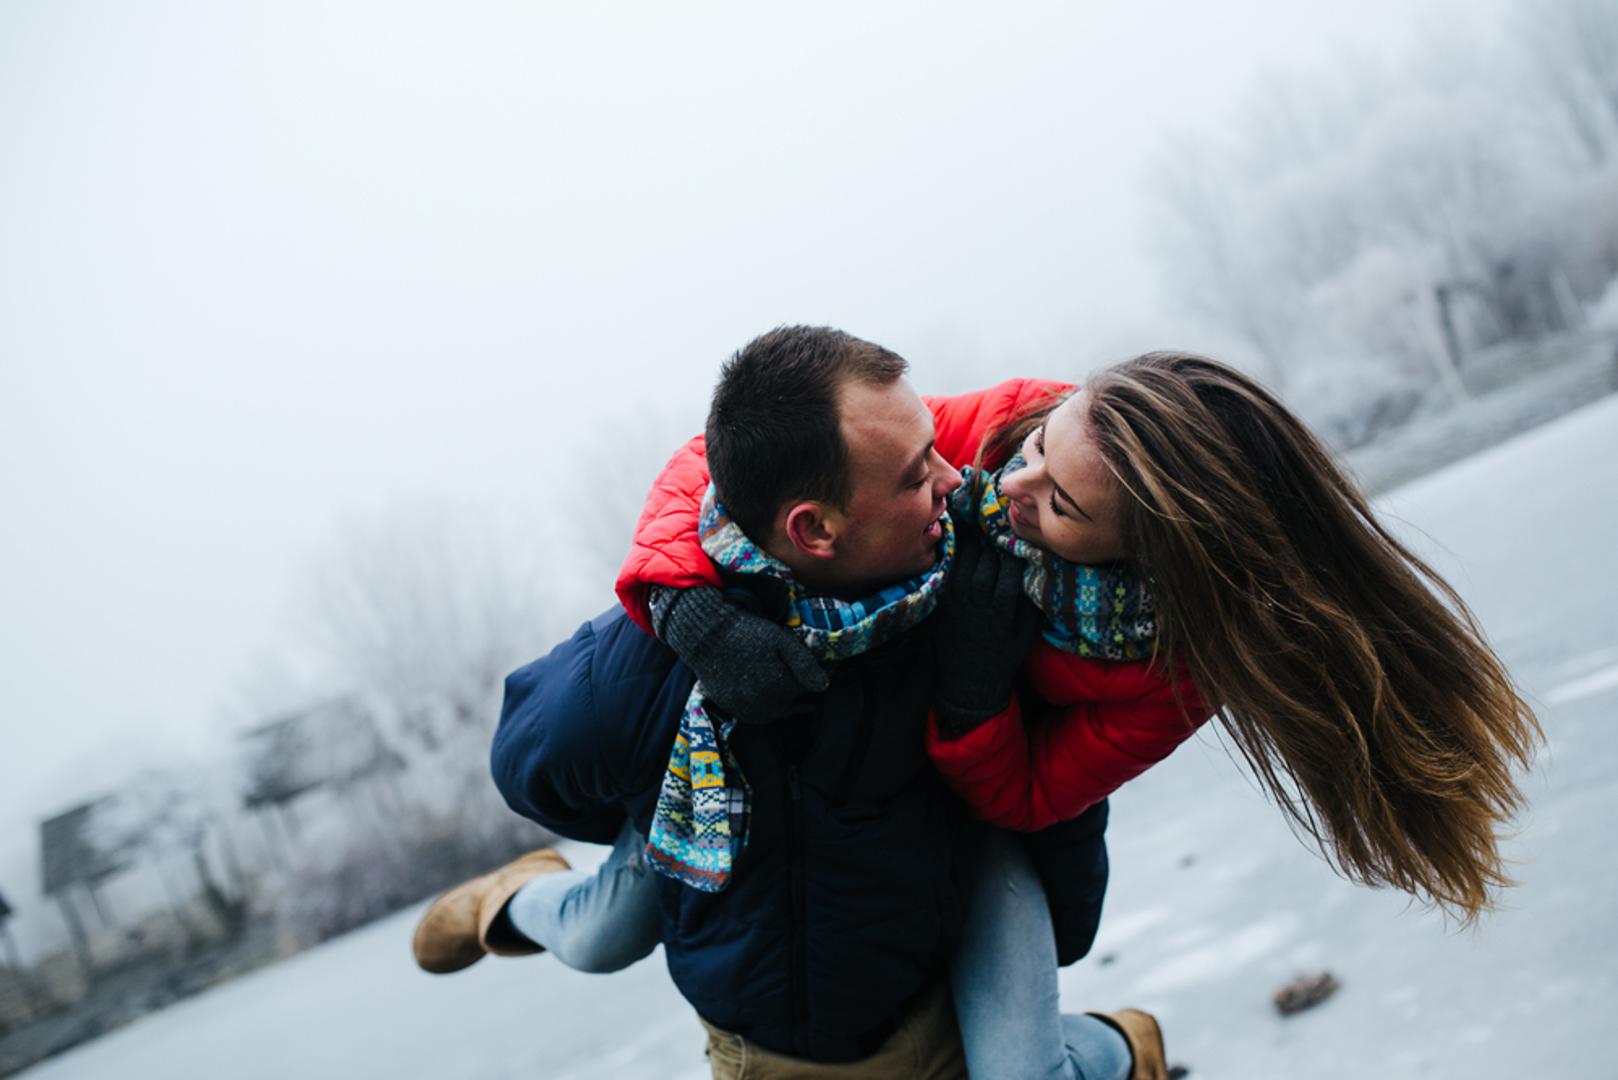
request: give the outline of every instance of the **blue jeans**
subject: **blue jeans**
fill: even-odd
[[[1046,895],[1019,835],[980,825],[972,838],[970,907],[961,945],[952,966],[951,985],[972,1080],[1031,1080],[1128,1080],[1133,1057],[1123,1036],[1109,1024],[1089,1015],[1062,1015],[1060,1010],[1055,939]]]
[[[605,863],[593,874],[573,870],[543,875],[523,886],[508,903],[506,913],[512,925],[524,936],[546,948],[567,966],[588,973],[609,973],[624,969],[652,952],[660,940],[659,911],[654,873],[642,857],[647,840],[631,824],[626,823]]]
[[[980,826],[972,836],[973,888],[962,943],[952,966],[951,985],[972,1080],[1051,1078],[1055,1080],[1126,1080],[1133,1064],[1127,1043],[1113,1027],[1090,1016],[1060,1014],[1055,937],[1043,888],[1018,835]],[[597,973],[619,971],[649,954],[659,942],[660,932],[655,872],[643,862],[645,839],[627,823],[604,864],[593,875],[571,870],[542,876],[522,887],[508,903],[507,914],[514,928],[576,970]]]

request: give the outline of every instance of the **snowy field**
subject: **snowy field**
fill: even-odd
[[[1613,1051],[1597,1044],[1618,998],[1618,864],[1608,832],[1617,815],[1618,570],[1618,399],[1611,399],[1391,493],[1380,505],[1467,597],[1541,710],[1549,745],[1527,788],[1533,804],[1510,848],[1522,884],[1478,930],[1459,931],[1398,897],[1344,884],[1299,844],[1208,733],[1117,795],[1110,834],[1114,874],[1101,936],[1092,956],[1062,974],[1064,1005],[1074,1010],[1140,1004],[1163,1019],[1171,1056],[1203,1080],[1616,1076]],[[418,911],[410,911],[161,1013],[24,1073],[30,1080],[338,1077],[517,1078],[692,1078],[706,1076],[700,1029],[669,982],[658,956],[618,976],[579,976],[546,958],[485,962],[454,978],[425,977],[410,962],[408,939]],[[1269,1003],[1274,988],[1297,974],[1324,969],[1343,983],[1338,995],[1311,1012],[1283,1021]]]

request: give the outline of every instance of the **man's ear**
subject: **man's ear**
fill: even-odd
[[[784,513],[783,530],[788,541],[796,551],[807,558],[829,560],[835,557],[840,522],[836,516],[820,503],[811,500],[790,505]]]

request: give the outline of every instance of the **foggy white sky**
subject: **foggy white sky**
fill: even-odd
[[[766,4],[90,3],[15,0],[0,8],[0,709],[0,889],[15,898],[32,887],[35,819],[110,784],[150,755],[216,745],[224,735],[218,705],[250,656],[275,638],[295,570],[345,517],[429,497],[538,517],[555,469],[592,470],[609,433],[653,416],[694,429],[718,360],[753,334],[780,322],[831,322],[905,352],[922,390],[960,388],[976,355],[1024,360],[1030,373],[1075,376],[1099,361],[1155,345],[1200,345],[1155,294],[1142,236],[1141,169],[1168,129],[1221,123],[1266,66],[1306,64],[1343,48],[1396,49],[1436,8],[1400,0],[817,5],[788,12]]]

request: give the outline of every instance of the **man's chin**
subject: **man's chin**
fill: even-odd
[[[913,577],[922,575],[933,569],[937,564],[942,555],[941,545],[933,544],[928,549],[923,557],[918,560],[916,567],[907,577]]]

